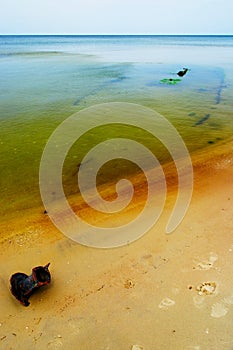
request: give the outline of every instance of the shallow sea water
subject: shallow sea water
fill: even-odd
[[[118,36],[0,36],[0,69],[1,73],[0,116],[0,183],[1,191],[0,204],[2,216],[41,204],[39,188],[39,169],[42,153],[48,139],[57,126],[69,116],[87,107],[102,103],[115,102],[123,102],[136,103],[157,111],[169,120],[181,135],[190,153],[203,149],[211,148],[218,144],[227,142],[232,136],[233,126],[232,110],[233,80],[233,37],[199,37]],[[133,138],[152,150],[162,164],[172,160],[164,147],[149,134],[137,129],[126,126],[111,125],[96,129],[83,136],[71,149],[64,164],[63,175],[65,192],[69,195],[77,191],[76,176],[78,167],[84,155],[98,142],[115,137]],[[113,167],[111,163],[104,168],[97,180],[99,185],[139,171],[138,167],[130,163],[117,159]],[[161,83],[161,79],[177,79],[176,73],[184,67],[191,69],[176,85]]]

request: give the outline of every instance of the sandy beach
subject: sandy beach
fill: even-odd
[[[1,263],[1,282],[0,349],[32,349],[126,350],[130,349],[159,350],[163,349],[172,350],[222,350],[233,349],[232,331],[233,295],[231,274],[233,259],[232,253],[233,249],[232,228],[233,208],[232,204],[233,196],[232,178],[233,170],[232,141],[218,146],[214,145],[193,154],[192,159],[194,167],[194,191],[190,207],[180,226],[171,235],[165,234],[165,227],[176,197],[176,192],[171,185],[164,210],[156,225],[140,239],[126,246],[113,249],[96,249],[82,246],[68,239],[55,228],[47,215],[43,215],[43,207],[15,214],[12,219],[3,217],[0,228],[2,234],[0,259]],[[19,271],[30,274],[33,266],[44,265],[49,262],[53,282],[30,297],[30,307],[23,307],[9,292],[9,279],[12,274]],[[140,209],[144,195],[143,185],[138,198],[124,215],[128,217]],[[89,215],[85,207],[81,215]],[[93,220],[101,220],[106,222],[106,218],[100,219],[94,216]],[[110,218],[110,224],[114,225],[114,219]]]

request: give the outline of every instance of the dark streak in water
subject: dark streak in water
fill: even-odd
[[[221,101],[221,97],[222,89],[226,86],[224,85],[225,75],[223,71],[221,74],[220,81],[220,83],[217,89],[216,100],[215,98],[216,104],[219,104]]]
[[[77,169],[75,171],[72,175],[72,176],[76,176],[78,174],[80,167],[84,164],[90,163],[89,162],[93,159],[90,159],[82,163],[80,163],[77,165]]]
[[[121,82],[126,79],[128,78],[124,76],[120,76],[120,77],[113,79],[110,80],[110,83],[117,83]]]
[[[214,89],[203,87],[196,90],[199,93],[208,93],[208,92],[216,94],[215,97],[215,103],[216,105],[221,103],[221,99],[222,89],[225,88],[226,88],[225,81],[225,74],[223,69],[217,68],[214,72],[216,75],[219,82],[217,86]]]
[[[63,54],[62,52],[56,51],[34,51],[30,52],[0,52],[0,57],[4,57],[19,56],[30,56],[30,57],[34,56],[55,55]]]
[[[92,96],[97,94],[98,93],[102,90],[107,88],[111,85],[113,84],[120,83],[126,79],[128,78],[125,76],[118,76],[120,77],[113,78],[106,82],[102,83],[99,87],[94,89],[86,95],[82,96],[76,100],[73,104],[74,106],[78,105],[85,99]]]
[[[208,92],[211,90],[204,88],[200,88],[196,91],[201,93],[204,92]]]
[[[88,94],[87,94],[83,96],[82,96],[76,100],[74,101],[73,105],[75,106],[80,104],[85,98],[90,97],[96,94],[101,88],[97,89],[95,89]]]
[[[208,114],[203,117],[203,118],[196,122],[194,126],[202,125],[203,123],[209,119],[210,115],[211,114]]]

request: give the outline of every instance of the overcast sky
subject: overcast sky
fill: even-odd
[[[110,34],[233,34],[233,0],[40,0],[36,1],[30,0],[1,0],[0,13],[0,34]]]

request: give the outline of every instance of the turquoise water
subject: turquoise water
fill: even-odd
[[[217,36],[213,37],[203,36],[0,36],[0,70],[1,74],[0,85],[1,89],[0,100],[0,183],[1,192],[0,205],[3,215],[41,204],[38,178],[40,159],[46,142],[53,131],[65,118],[82,109],[100,103],[118,101],[138,103],[156,110],[172,122],[181,135],[191,153],[199,149],[210,148],[219,143],[225,142],[232,137],[233,125],[233,101],[233,36]],[[154,151],[161,162],[169,161],[169,154],[149,136],[129,128],[109,127],[86,136],[85,140],[70,151],[64,166],[64,186],[68,194],[76,191],[74,176],[78,165],[89,148],[98,141],[113,137],[132,137],[143,142]],[[121,167],[109,167],[99,182],[106,182],[119,177],[123,168],[129,173],[139,170],[128,163]],[[161,79],[177,79],[176,73],[184,67],[191,69],[176,85],[161,83]]]

